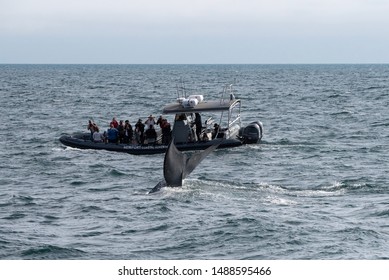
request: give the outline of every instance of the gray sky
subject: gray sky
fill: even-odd
[[[0,0],[0,63],[168,63],[211,63],[389,63],[389,0],[189,0]]]

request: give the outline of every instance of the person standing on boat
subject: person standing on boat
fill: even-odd
[[[154,118],[151,114],[146,121],[145,120],[145,124],[149,127],[146,128],[154,127],[154,126],[156,123]]]
[[[220,126],[216,123],[214,125],[214,129],[212,133],[212,139],[215,139],[219,133]]]
[[[201,117],[199,113],[195,113],[195,121],[196,131],[197,141],[201,141],[202,122]]]
[[[112,124],[114,128],[118,128],[118,124],[119,125],[115,117],[114,116],[110,124],[111,125]]]
[[[129,120],[127,120],[125,121],[124,130],[124,143],[127,144],[132,143],[133,137],[133,129],[130,123],[129,124]]]
[[[117,129],[116,129],[112,123],[111,122],[110,127],[107,131],[107,135],[108,143],[117,143],[118,141],[118,134],[119,134]]]
[[[144,140],[144,131],[145,125],[143,124],[141,119],[139,119],[137,123],[135,125],[135,136],[138,143],[142,145]]]
[[[171,139],[171,127],[169,122],[165,119],[163,119],[160,125],[162,130],[162,142],[164,145],[168,145]]]
[[[156,123],[156,125],[157,125],[161,126],[159,127],[162,128],[162,124],[164,120],[162,115],[160,115]]]
[[[117,128],[119,135],[118,133],[119,137],[119,143],[123,143],[124,139],[124,133],[125,135],[124,126],[123,120],[121,120],[120,119],[119,124]]]
[[[90,120],[89,121],[87,128],[89,131],[90,129],[91,135],[90,139],[93,140],[93,136],[94,132],[98,131],[99,129],[95,123]]]
[[[152,144],[154,145],[156,144],[157,134],[154,128],[154,126],[150,125],[148,129],[147,129],[145,133],[145,137],[147,140],[148,145]]]

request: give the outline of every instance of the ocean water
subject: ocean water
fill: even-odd
[[[0,112],[2,127],[0,134],[0,259],[389,259],[389,65],[0,65]],[[146,193],[163,178],[162,170],[163,155],[137,156],[110,152],[67,148],[57,140],[62,134],[85,131],[88,120],[92,118],[102,128],[106,128],[113,116],[134,122],[140,117],[160,114],[163,105],[174,100],[176,96],[175,87],[182,77],[187,87],[203,93],[206,99],[218,98],[224,85],[234,81],[237,97],[242,99],[242,117],[243,125],[258,119],[264,124],[265,134],[260,144],[216,151],[204,160],[179,189],[166,189],[151,196]]]

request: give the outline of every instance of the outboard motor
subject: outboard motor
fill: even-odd
[[[245,144],[252,144],[257,143],[261,140],[263,133],[263,126],[261,122],[257,121],[251,123],[245,127],[240,129],[239,133],[239,137],[243,142]]]

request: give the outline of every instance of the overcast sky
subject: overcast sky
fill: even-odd
[[[120,63],[127,64],[224,63],[389,63],[389,0],[189,0],[0,0],[0,63]]]

